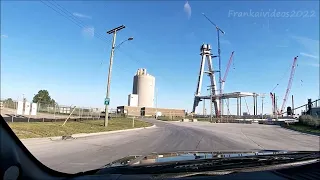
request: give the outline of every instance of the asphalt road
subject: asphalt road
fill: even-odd
[[[157,127],[143,130],[89,137],[74,140],[52,141],[47,139],[35,140],[23,140],[23,142],[33,155],[50,168],[60,171],[70,173],[74,173],[98,168],[112,161],[128,155],[140,155],[155,152],[182,151],[192,150],[203,151],[225,151],[266,149],[279,150],[319,150],[319,137],[309,135],[305,135],[294,131],[283,129],[279,126],[254,124],[213,124],[205,122],[192,123],[172,122],[166,122],[151,120],[146,120],[154,123]]]

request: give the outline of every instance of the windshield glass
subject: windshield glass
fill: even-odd
[[[99,168],[122,158],[134,159],[154,153],[162,159],[155,161],[151,158],[138,160],[154,163],[189,159],[220,157],[235,157],[234,152],[256,155],[255,151],[266,150],[293,151],[318,151],[320,130],[319,57],[319,1],[268,1],[264,2],[242,1],[63,1],[1,1],[1,115],[30,152],[45,165],[55,170],[68,173],[75,173]],[[165,154],[174,154],[178,152],[187,152],[185,157],[173,158]],[[212,152],[226,152],[227,156],[213,156]],[[205,157],[206,152],[212,155]]]

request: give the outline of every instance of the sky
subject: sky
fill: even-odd
[[[127,41],[117,48],[115,52],[110,94],[110,104],[112,108],[127,104],[127,96],[131,93],[133,77],[138,68],[146,68],[148,73],[156,77],[157,107],[186,109],[191,112],[200,65],[200,46],[204,43],[211,44],[213,54],[217,55],[217,37],[215,27],[201,14],[204,13],[226,33],[221,38],[222,75],[224,74],[231,52],[235,51],[233,61],[225,85],[224,92],[246,92],[267,93],[264,102],[264,113],[271,113],[271,103],[269,94],[273,89],[278,97],[280,106],[286,90],[294,56],[299,56],[290,96],[294,95],[295,106],[305,104],[308,98],[315,99],[319,98],[319,1],[266,1],[260,2],[246,1],[128,1],[52,1],[48,2],[34,1],[1,1],[1,99],[9,98],[18,99],[24,96],[30,101],[40,89],[46,89],[59,104],[87,107],[103,107],[105,95],[112,36],[105,32],[123,24],[127,27],[117,33],[116,43],[118,44],[130,37],[134,37],[134,41]],[[252,96],[243,100],[242,111],[252,113]],[[202,96],[207,94],[206,88],[209,84],[209,79],[204,77]],[[236,100],[232,99],[229,108],[231,113],[236,113]],[[213,59],[213,68],[217,70],[219,61]],[[258,113],[261,114],[261,98],[258,100]],[[197,111],[202,113],[202,104],[200,104]],[[287,105],[291,104],[290,98]]]

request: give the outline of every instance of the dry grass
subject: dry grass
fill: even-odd
[[[31,123],[23,122],[18,122],[8,123],[8,124],[20,139],[27,138],[33,138],[59,136],[70,135],[78,133],[89,133],[109,131],[128,129],[132,129],[132,119],[124,118],[117,118],[109,121],[108,127],[104,127],[103,120],[90,120],[77,122],[73,121],[68,122],[62,127],[63,122],[29,122]],[[143,121],[135,120],[134,124],[134,128],[145,127],[151,126],[153,124]]]

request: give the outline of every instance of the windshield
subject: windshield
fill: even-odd
[[[1,1],[1,115],[30,152],[45,165],[55,170],[68,173],[74,173],[96,169],[123,158],[134,159],[154,153],[161,156],[178,152],[187,152],[188,157],[195,158],[205,156],[196,152],[226,152],[230,158],[233,152],[252,153],[262,150],[297,151],[319,151],[320,120],[319,67],[319,1],[268,1],[264,2],[242,1],[63,1]],[[178,158],[163,157],[166,162]]]

